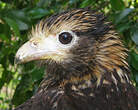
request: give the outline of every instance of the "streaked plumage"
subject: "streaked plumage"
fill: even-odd
[[[51,16],[50,18],[42,20],[37,24],[35,29],[32,29],[32,38],[19,49],[16,55],[16,60],[19,63],[23,63],[34,60],[42,60],[46,66],[46,75],[44,79],[41,83],[39,88],[36,94],[30,99],[23,104],[16,108],[15,110],[138,110],[138,93],[132,84],[130,80],[130,73],[128,64],[126,60],[127,58],[127,50],[124,46],[118,35],[114,30],[110,22],[106,22],[105,17],[100,13],[86,9],[75,9]],[[63,41],[67,39],[69,42]],[[69,39],[68,36],[72,36]]]

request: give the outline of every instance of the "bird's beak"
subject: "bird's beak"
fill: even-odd
[[[38,38],[34,38],[32,39],[24,44],[24,45],[21,46],[17,52],[15,58],[15,64],[19,64],[35,60],[41,60],[46,59],[50,56],[52,55],[50,54],[54,54],[55,50],[55,48],[51,48],[51,47],[55,47],[54,42],[52,40],[48,39],[42,40],[44,39]]]

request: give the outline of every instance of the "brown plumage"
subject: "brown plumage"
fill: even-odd
[[[32,29],[32,38],[19,49],[16,55],[16,63],[23,63],[34,60],[39,60],[43,61],[46,66],[46,74],[44,80],[42,81],[38,90],[34,96],[23,104],[17,107],[15,110],[138,110],[138,93],[132,84],[130,80],[130,73],[128,64],[126,60],[127,58],[127,49],[123,45],[118,35],[114,30],[110,22],[106,22],[105,17],[100,13],[86,9],[75,9],[51,16],[50,18],[42,20],[37,24],[35,29]]]

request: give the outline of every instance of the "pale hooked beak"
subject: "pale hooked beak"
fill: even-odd
[[[34,38],[32,39],[24,44],[24,45],[21,46],[17,52],[15,58],[15,64],[19,64],[35,60],[41,60],[46,59],[50,57],[55,54],[56,50],[56,46],[54,41],[52,40],[54,39],[46,38]]]

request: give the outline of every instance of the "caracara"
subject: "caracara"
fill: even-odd
[[[113,28],[112,24],[106,21],[104,16],[100,13],[89,9],[76,9],[59,13],[61,14],[56,14],[46,19],[41,20],[31,32],[31,39],[22,46],[18,51],[16,55],[16,63],[20,64],[21,63],[37,60],[44,62],[46,69],[46,73],[44,78],[40,85],[38,91],[31,98],[21,105],[14,109],[17,110],[138,110],[138,93],[130,80],[130,71],[129,66],[127,62],[127,51],[118,35]]]

